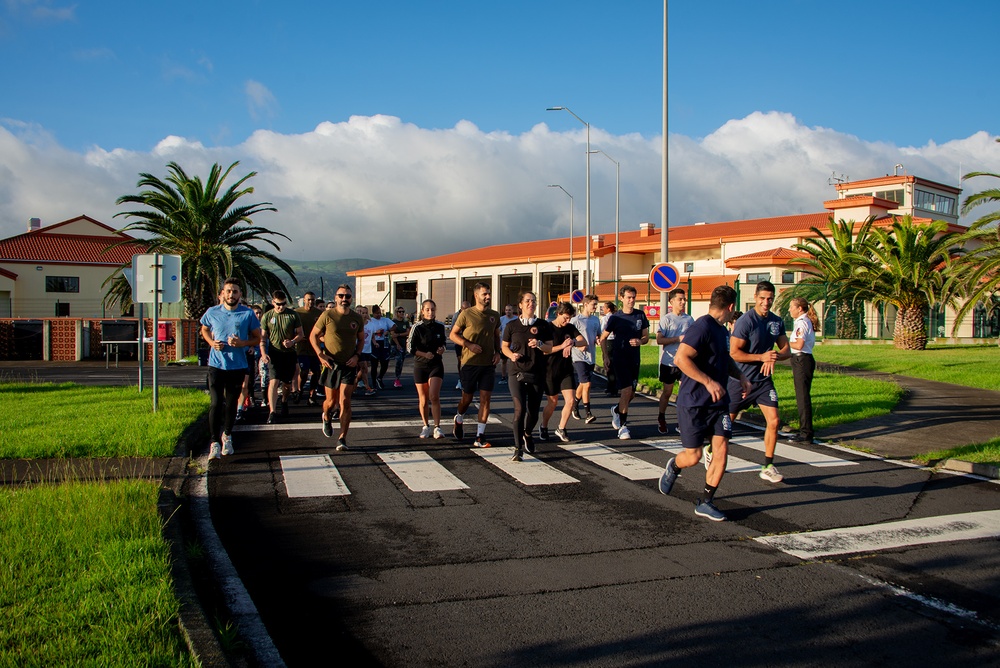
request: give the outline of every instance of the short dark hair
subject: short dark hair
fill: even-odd
[[[772,293],[772,294],[776,294],[775,286],[769,281],[765,280],[757,283],[755,290],[755,296],[762,291],[768,291]]]
[[[595,302],[599,301],[599,299],[597,295],[593,294],[587,294],[584,298],[583,303]]]
[[[565,301],[558,304],[556,312],[557,315],[567,314],[571,316],[575,315],[577,309],[569,302],[565,302]]]
[[[288,300],[285,292],[281,290],[274,290],[271,295],[273,300]]]
[[[491,285],[487,283],[483,282],[477,282],[474,286],[474,292],[478,292],[482,289],[484,289],[492,291]]]
[[[335,292],[341,290],[341,289],[345,289],[349,291],[353,294],[353,289],[351,285],[346,283],[339,285],[335,291]]]
[[[227,277],[223,283],[223,289],[227,285],[234,285],[242,291],[242,285],[239,279],[235,277]]]
[[[613,313],[617,311],[617,304],[613,301],[606,301],[605,304],[609,311]]]
[[[303,297],[312,296],[315,298],[316,296],[314,292],[312,291],[306,291],[303,296]]]
[[[668,301],[672,301],[675,296],[679,294],[686,296],[686,291],[681,288],[675,288],[668,293]]]
[[[626,292],[631,292],[632,294],[637,296],[638,293],[636,288],[631,285],[623,285],[619,291],[619,297],[624,297]]]
[[[710,300],[710,308],[721,309],[727,308],[735,303],[737,298],[736,292],[734,288],[728,285],[720,285],[713,290]]]

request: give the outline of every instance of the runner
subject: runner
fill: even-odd
[[[509,304],[505,306],[504,313],[500,320],[500,329],[501,339],[502,339],[504,330],[507,324],[511,321],[517,319],[514,313],[514,307]],[[501,375],[500,384],[506,384],[508,381],[507,364],[508,360],[506,356],[502,354],[501,359]]]
[[[280,403],[280,414],[283,418],[288,415],[288,402],[291,392],[292,381],[298,370],[296,348],[297,343],[304,339],[301,323],[296,313],[287,308],[288,303],[286,294],[279,289],[272,293],[272,310],[265,313],[261,326],[263,335],[260,345],[261,361],[268,365],[268,393],[269,413],[266,424],[276,424],[278,417],[278,384],[282,385],[282,395]]]
[[[594,422],[596,418],[591,412],[590,400],[591,380],[596,360],[596,343],[600,336],[602,329],[600,319],[595,315],[598,305],[598,298],[595,294],[585,295],[581,311],[571,322],[583,336],[587,344],[584,348],[576,347],[572,348],[571,356],[578,384],[575,395],[576,401],[573,408],[572,415],[577,420],[584,419],[587,424]],[[585,418],[581,418],[580,409],[581,404],[585,410]]]
[[[372,381],[378,390],[384,390],[384,376],[388,368],[390,353],[390,340],[393,321],[387,317],[383,317],[380,305],[373,305],[371,308],[373,328],[373,334],[371,351],[374,361],[371,374]]]
[[[726,324],[733,317],[736,295],[734,288],[724,285],[714,289],[710,299],[709,314],[700,317],[686,332],[673,359],[685,376],[680,383],[676,405],[684,450],[668,461],[658,484],[661,494],[669,494],[681,470],[694,466],[701,460],[703,443],[708,439],[716,455],[707,469],[704,495],[696,501],[694,514],[716,521],[726,520],[725,515],[715,507],[713,500],[726,468],[728,453],[728,444],[732,434],[732,422],[727,412],[731,397],[727,388],[727,378],[735,381],[741,396],[751,391],[750,383],[730,357]]]
[[[462,346],[456,343],[455,350],[458,368],[457,369],[459,378],[456,385],[457,390],[462,390],[461,376],[462,354]],[[463,300],[459,310],[453,314],[451,322],[453,326],[457,321],[459,316],[462,312],[470,307],[470,303],[466,300]]]
[[[208,308],[200,320],[202,337],[210,346],[208,377],[208,386],[210,398],[209,423],[211,438],[209,459],[219,459],[223,455],[233,454],[232,432],[239,403],[239,398],[246,375],[248,359],[245,349],[259,344],[261,337],[261,324],[250,308],[241,304],[241,287],[237,278],[226,278],[219,296],[221,304]]]
[[[819,325],[818,315],[807,300],[801,297],[794,297],[790,303],[790,314],[795,319],[792,334],[789,340],[793,377],[799,420],[799,433],[790,440],[803,443],[812,443],[814,435],[812,417],[811,386],[815,368],[815,361],[812,353],[815,342],[815,330]]]
[[[765,452],[764,464],[759,474],[761,479],[774,483],[782,482],[783,478],[773,463],[779,424],[778,399],[772,376],[775,362],[790,358],[790,348],[783,320],[770,310],[775,296],[775,287],[768,281],[761,281],[755,287],[755,307],[740,317],[733,327],[730,342],[730,354],[752,385],[752,391],[741,399],[733,380],[729,381],[730,417],[734,422],[739,412],[752,405],[757,405],[763,414],[767,424],[764,436]],[[779,351],[773,350],[776,343]]]
[[[391,332],[391,339],[393,343],[393,351],[395,359],[395,373],[394,388],[402,388],[401,374],[405,358],[407,354],[407,342],[411,324],[406,315],[405,309],[401,306],[397,306]]]
[[[332,437],[331,413],[335,408],[339,409],[339,420],[340,430],[336,451],[348,450],[346,439],[352,415],[351,400],[356,382],[361,349],[364,342],[364,323],[362,317],[350,308],[353,292],[349,284],[341,284],[335,292],[336,307],[323,311],[310,334],[310,341],[323,368],[319,382],[325,389],[325,399],[322,406],[322,430],[325,437]]]
[[[257,348],[253,346],[246,347],[247,363],[248,363],[242,391],[239,400],[236,417],[236,422],[242,422],[246,420],[248,412],[255,406],[255,385],[257,369]],[[258,320],[262,318],[262,309],[258,306],[254,304],[251,308]]]
[[[445,435],[440,426],[441,412],[440,393],[444,375],[443,355],[447,338],[444,325],[436,320],[436,303],[432,300],[425,300],[421,305],[421,317],[410,330],[404,349],[414,355],[414,381],[418,395],[418,405],[423,426],[419,437],[441,439]],[[434,426],[432,430],[428,422],[427,413],[429,403]]]
[[[674,363],[675,354],[686,330],[694,323],[694,319],[686,313],[686,292],[678,288],[669,292],[668,299],[669,311],[661,317],[657,327],[656,343],[662,346],[662,350],[659,368],[659,379],[663,384],[658,407],[658,430],[660,434],[677,433],[673,426],[668,427],[665,420],[665,414],[675,383],[681,379],[681,371]]]
[[[617,430],[619,439],[625,440],[632,438],[627,425],[628,409],[636,387],[640,365],[640,349],[649,341],[649,323],[644,311],[634,308],[637,291],[632,285],[623,285],[619,292],[623,305],[621,310],[610,315],[601,336],[602,343],[613,336],[611,365],[620,395],[618,405],[612,408],[612,426]]]
[[[525,292],[519,301],[520,317],[509,323],[505,329],[502,344],[503,354],[512,362],[510,371],[509,386],[514,408],[513,420],[514,452],[511,461],[520,462],[523,458],[523,452],[534,453],[534,443],[531,435],[538,417],[547,365],[545,350],[552,351],[552,329],[550,323],[535,316],[537,299],[534,293]]]
[[[462,310],[451,328],[450,339],[462,349],[460,376],[462,395],[454,421],[453,433],[456,439],[462,440],[464,433],[463,421],[465,412],[472,402],[474,393],[478,391],[480,404],[478,414],[477,434],[475,442],[476,447],[491,447],[484,435],[490,410],[490,402],[494,384],[495,368],[499,360],[500,341],[499,336],[499,313],[489,308],[491,299],[490,285],[480,282],[474,286],[475,306]]]
[[[575,406],[576,379],[571,354],[574,349],[586,347],[587,343],[584,337],[570,321],[576,313],[575,307],[569,302],[563,302],[558,305],[555,319],[552,323],[552,349],[548,357],[546,375],[546,390],[548,399],[544,409],[540,426],[540,441],[548,441],[548,422],[554,413],[561,395],[564,401],[558,428],[553,432],[562,443],[571,441],[566,428]]]
[[[603,364],[603,369],[607,380],[605,396],[611,398],[619,396],[618,388],[614,374],[614,370],[612,365],[614,334],[612,334],[606,339],[600,337],[599,341],[602,352]],[[603,304],[603,312],[600,319],[601,327],[601,331],[603,332],[609,319],[617,310],[616,302],[608,301]]]
[[[297,403],[301,400],[301,395],[311,374],[307,396],[307,403],[311,406],[322,403],[322,397],[319,383],[320,367],[319,360],[308,339],[308,335],[322,311],[316,304],[315,292],[307,291],[303,297],[303,306],[294,310],[300,320],[305,337],[296,346],[297,359],[299,371],[296,377],[296,385],[293,389],[292,399]]]
[[[369,309],[364,306],[359,306],[357,312],[362,317],[363,323],[364,342],[360,352],[360,361],[358,373],[358,384],[365,388],[365,396],[371,396],[376,394],[372,377],[371,370],[375,363],[375,359],[372,353],[372,343],[376,326],[371,319],[369,315]]]

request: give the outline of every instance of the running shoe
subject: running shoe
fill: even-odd
[[[726,520],[726,516],[717,508],[714,505],[711,501],[703,500],[699,498],[695,506],[694,513],[699,516],[704,517],[713,521],[720,522]]]
[[[462,420],[460,415],[456,415],[454,419],[453,430],[453,437],[458,440],[462,440],[464,436],[464,429]]]
[[[773,464],[762,467],[759,476],[762,479],[772,483],[778,483],[783,480],[783,476]]]
[[[562,442],[570,442],[570,439],[566,430],[561,428],[557,428],[554,432],[555,436]]]
[[[402,388],[402,383],[401,381],[398,377],[394,382],[394,388]]]
[[[377,394],[377,393],[376,389],[370,388],[365,392],[365,396],[373,396]]]
[[[433,439],[442,439],[445,435],[443,431],[438,425],[433,428]]]
[[[245,419],[245,409],[241,408],[237,410],[235,421],[238,423],[242,423]]]
[[[333,432],[332,425],[330,421],[322,420],[322,432],[325,437],[330,438],[333,436]]]
[[[673,471],[673,465],[676,458],[671,458],[667,463],[664,471],[660,476],[658,485],[660,493],[668,496],[676,480],[679,475],[679,471]]]
[[[597,418],[588,409],[586,415],[585,419],[585,423],[590,424],[596,421]]]
[[[307,402],[309,406],[315,406],[322,402],[319,399],[315,394],[310,394],[308,398]]]
[[[620,417],[617,406],[613,406],[611,410],[612,414],[611,423],[613,428],[617,430],[621,428],[621,422]]]
[[[521,453],[515,451],[510,461],[515,462],[522,462],[523,458]]]
[[[332,410],[331,415],[331,421],[335,421],[339,420],[340,416],[340,409],[339,405]]]
[[[505,378],[501,378],[499,381],[499,385],[507,385],[508,383],[507,379]]]
[[[705,448],[703,461],[706,471],[710,467],[712,460],[713,454],[710,446]]]
[[[533,438],[530,433],[523,433],[524,443],[524,450],[530,454],[534,454],[535,450],[535,446]]]
[[[579,402],[574,402],[573,408],[571,414],[573,418],[581,421],[582,417],[579,411]]]
[[[338,440],[338,444],[336,447],[336,451],[345,451],[349,450],[345,437],[341,436]]]
[[[288,407],[288,403],[287,401],[283,401],[282,400],[281,405],[280,413],[282,417],[287,417],[289,411]]]
[[[547,427],[541,426],[539,428],[539,440],[542,442],[547,442],[549,436]]]
[[[267,419],[265,424],[271,425],[276,424],[278,420],[277,414],[273,412],[270,412]]]
[[[301,392],[299,391],[294,391],[291,395],[291,399],[295,404],[299,404],[301,400]]]
[[[421,430],[420,435],[419,433],[419,438],[424,439],[429,438],[432,434],[432,427],[428,425],[424,425]]]
[[[618,438],[621,440],[629,440],[631,437],[628,427],[626,425],[622,425],[618,430]]]
[[[223,433],[222,438],[222,446],[221,453],[223,456],[230,455],[234,454],[232,435]]]
[[[490,448],[491,444],[487,441],[484,434],[479,434],[476,438],[474,443],[475,447],[480,448]]]
[[[376,377],[375,382],[376,389],[380,390],[384,390],[384,384],[381,378],[377,378]]]
[[[212,442],[210,446],[209,459],[221,459],[221,444],[218,442]]]
[[[657,419],[658,425],[658,430],[660,434],[667,434],[669,430],[665,421],[665,416],[661,414],[660,416],[659,414]]]

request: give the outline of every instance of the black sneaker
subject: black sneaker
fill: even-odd
[[[349,450],[348,446],[346,442],[346,438],[342,436],[338,440],[338,444],[336,447],[336,451],[345,451]]]
[[[490,448],[491,444],[486,439],[484,434],[479,434],[476,438],[474,443],[475,447],[480,448]]]
[[[277,414],[273,412],[270,412],[267,419],[265,424],[271,425],[276,424],[278,420]]]
[[[458,416],[456,415],[453,426],[453,434],[454,438],[458,440],[462,440],[464,436],[464,430],[463,423],[458,421]]]
[[[282,417],[287,417],[289,411],[288,407],[288,403],[287,401],[283,401],[282,400],[281,405],[280,413]]]
[[[308,396],[307,403],[310,406],[316,406],[318,402],[317,403],[317,398],[315,395],[311,394]]]
[[[571,414],[574,419],[578,420],[582,419],[581,415],[579,411],[579,404],[575,402]]]
[[[521,452],[515,451],[511,458],[512,463],[513,462],[522,462],[523,458]]]
[[[332,424],[330,421],[322,420],[322,432],[325,437],[330,438],[333,436],[333,431]]]
[[[378,390],[384,390],[384,387],[383,382],[381,378],[376,378],[375,381],[375,385]]]
[[[301,392],[297,391],[296,391],[291,394],[291,399],[295,404],[299,404],[301,399]]]
[[[590,424],[596,421],[597,418],[588,410],[586,414],[585,421],[585,423]]]
[[[535,446],[532,435],[530,433],[526,433],[523,435],[524,441],[524,450],[530,454],[534,454],[535,450]]]
[[[541,426],[539,428],[539,440],[542,442],[548,442],[548,431],[547,427]]]

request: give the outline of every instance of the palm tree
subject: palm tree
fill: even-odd
[[[964,301],[956,314],[955,330],[965,318],[979,303],[989,307],[994,301],[995,294],[1000,288],[1000,224],[1000,209],[984,215],[971,224],[966,232],[959,237],[958,241],[964,244],[966,250],[964,255],[958,259],[957,267],[963,290]],[[1000,202],[1000,188],[993,187],[969,196],[965,200],[960,211],[963,215],[982,205]],[[1000,179],[1000,174],[984,172],[972,172],[963,176],[963,180],[983,176]]]
[[[873,229],[870,259],[863,269],[861,279],[866,289],[868,299],[878,305],[893,305],[898,309],[893,334],[894,346],[901,349],[922,350],[926,348],[928,336],[924,319],[930,305],[938,302],[953,303],[954,299],[950,290],[951,256],[958,234],[947,231],[948,224],[943,221],[933,221],[925,225],[915,225],[911,215],[895,219],[890,229]]]
[[[836,337],[855,339],[864,337],[863,304],[866,297],[863,284],[858,281],[859,273],[868,256],[872,225],[875,217],[869,217],[855,229],[856,221],[835,220],[830,216],[827,232],[815,227],[810,228],[815,237],[794,245],[795,249],[808,254],[807,258],[796,259],[791,262],[808,267],[801,272],[806,276],[793,288],[782,292],[776,301],[777,309],[784,311],[792,297],[801,296],[812,302],[823,301],[827,306],[836,308]]]
[[[135,204],[145,206],[146,210],[124,211],[115,215],[138,219],[122,228],[122,232],[138,230],[149,234],[149,253],[178,254],[182,259],[182,292],[187,318],[198,318],[209,307],[217,303],[218,291],[225,277],[234,276],[243,282],[244,290],[267,294],[276,289],[288,290],[278,275],[262,266],[261,260],[269,261],[282,270],[297,284],[293,269],[271,252],[255,247],[256,243],[268,244],[276,251],[281,248],[267,236],[288,236],[254,224],[251,217],[265,211],[278,211],[268,202],[238,205],[239,198],[254,192],[253,186],[242,187],[256,172],[245,175],[222,192],[223,184],[238,163],[234,162],[224,172],[219,164],[213,164],[206,183],[197,176],[189,177],[178,163],[172,162],[167,165],[169,173],[165,181],[147,173],[141,173],[137,185],[142,191],[118,198],[116,204]],[[131,293],[120,272],[108,279],[111,285],[105,298],[107,304],[119,303],[126,309],[131,302]]]

